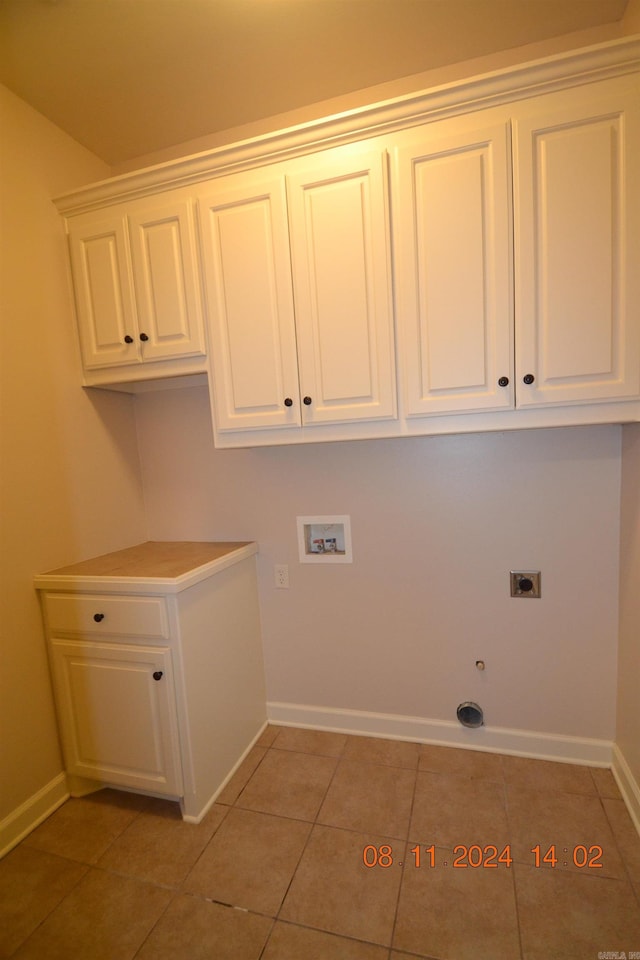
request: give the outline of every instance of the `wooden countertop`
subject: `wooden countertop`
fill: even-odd
[[[257,545],[253,542],[149,541],[138,545],[52,570],[35,577],[35,586],[41,589],[120,589],[128,593],[133,588],[160,586],[167,592],[177,592],[257,552]]]

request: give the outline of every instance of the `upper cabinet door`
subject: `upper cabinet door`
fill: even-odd
[[[69,242],[83,364],[88,369],[135,363],[139,360],[134,294],[129,268],[125,219],[119,215],[107,216],[102,210],[98,216],[93,214],[75,218],[69,223]]]
[[[303,424],[391,418],[396,415],[395,365],[388,218],[387,154],[381,150],[351,144],[291,163],[286,173]]]
[[[393,207],[397,310],[403,372],[405,413],[410,416],[510,408],[513,404],[513,343],[512,328],[510,165],[509,123],[506,115],[458,118],[425,125],[416,132],[400,135],[394,154]]]
[[[212,400],[217,429],[222,431],[270,427],[299,426],[301,421],[284,180],[281,175],[264,176],[260,172],[232,176],[214,181],[199,199],[199,216],[211,338]]]
[[[142,360],[156,360],[177,357],[205,355],[205,347],[192,207],[188,201],[169,197],[162,203],[163,197],[136,203],[128,214],[129,232],[138,317],[138,331]]]
[[[640,325],[636,319],[640,298],[640,161],[640,93],[636,76],[539,98],[515,108],[514,135],[515,158],[516,332],[519,407],[635,397],[640,391]]]

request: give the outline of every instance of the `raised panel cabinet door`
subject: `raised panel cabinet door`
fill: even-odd
[[[148,790],[160,794],[179,796],[183,792],[171,655],[168,648],[125,644],[52,639],[51,646],[53,675],[67,769],[70,773],[104,782]]]
[[[124,218],[118,215],[107,217],[102,211],[99,216],[85,215],[68,221],[69,243],[83,364],[88,369],[135,363],[139,362],[136,316],[133,286],[129,266],[126,225]]]
[[[402,357],[405,413],[409,416],[499,410],[513,406],[513,340],[511,266],[510,144],[508,119],[478,117],[441,121],[402,136],[394,152],[393,205],[397,311]]]
[[[217,431],[230,431],[289,426],[298,427],[301,421],[285,190],[283,177],[258,175],[249,173],[218,179],[198,201],[210,335],[213,415]]]
[[[514,126],[515,169],[516,329],[517,403],[522,407],[638,397],[640,390],[640,325],[638,321],[640,244],[640,86],[637,76],[549,96],[518,106]]]
[[[200,356],[205,355],[205,346],[195,232],[192,209],[189,202],[170,198],[161,205],[155,197],[153,204],[138,202],[128,215],[132,264],[136,297],[142,360],[170,359],[175,357]]]
[[[300,386],[304,424],[383,419],[396,417],[395,363],[389,244],[387,151],[351,145],[292,162],[286,175],[287,184]]]

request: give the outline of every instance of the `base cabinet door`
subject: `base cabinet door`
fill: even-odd
[[[516,337],[517,403],[522,407],[634,398],[640,394],[640,326],[637,315],[640,292],[640,163],[640,90],[636,76],[592,85],[588,88],[540,97],[519,106],[514,112],[514,152]]]
[[[165,647],[54,638],[51,642],[51,661],[67,771],[79,776],[165,795],[181,796],[182,781],[174,684],[170,650]]]

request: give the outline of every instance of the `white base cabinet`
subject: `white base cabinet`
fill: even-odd
[[[266,723],[266,704],[255,572],[255,544],[150,544],[142,545],[39,576],[35,583],[41,592],[61,741],[72,793],[107,785],[180,800],[184,819],[198,822]]]
[[[73,775],[176,797],[182,795],[183,779],[180,759],[175,688],[170,651],[167,647],[55,639],[50,644],[52,673],[58,696],[60,724],[65,749],[67,771]]]

